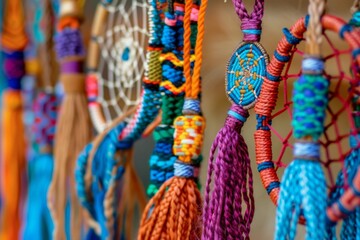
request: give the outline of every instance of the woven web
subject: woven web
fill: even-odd
[[[319,142],[322,146],[321,153],[321,161],[325,175],[327,176],[327,185],[329,189],[334,190],[337,173],[342,169],[344,160],[350,151],[349,138],[351,132],[355,134],[356,128],[352,116],[352,108],[351,101],[354,88],[350,88],[351,83],[354,79],[352,72],[355,72],[355,65],[351,57],[351,48],[335,34],[331,32],[325,32],[324,37],[323,50],[323,54],[325,61],[325,77],[330,80],[329,97],[329,104],[327,109],[324,132]],[[291,59],[285,68],[282,74],[282,82],[279,87],[279,95],[276,107],[272,116],[273,122],[272,126],[269,126],[272,132],[273,161],[280,179],[284,169],[290,162],[293,158],[292,154],[294,139],[292,135],[291,121],[292,117],[292,95],[293,83],[301,74],[301,63],[303,54],[302,43],[294,48],[291,55]],[[347,179],[345,173],[345,184]]]
[[[146,50],[148,34],[147,25],[147,18],[148,6],[147,1],[139,0],[114,0],[111,4],[105,5],[108,12],[107,22],[104,25],[105,30],[103,35],[98,37],[97,41],[101,50],[97,74],[99,82],[99,94],[97,100],[102,107],[106,122],[110,122],[116,117],[121,115],[139,103],[140,99],[142,78],[144,74],[146,66]]]

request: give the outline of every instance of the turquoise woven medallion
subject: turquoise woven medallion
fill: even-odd
[[[254,104],[260,92],[262,83],[266,73],[266,67],[269,61],[268,56],[261,44],[257,42],[242,42],[240,45],[230,58],[227,68],[226,75],[226,91],[229,98],[233,103],[240,105],[244,108],[251,108]]]

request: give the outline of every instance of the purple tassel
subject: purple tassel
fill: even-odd
[[[224,126],[217,135],[211,148],[210,155],[203,216],[203,232],[202,239],[206,240],[221,239],[249,239],[250,227],[254,214],[253,182],[249,156],[247,146],[241,134],[241,129],[244,123],[249,116],[248,111],[237,105],[232,105],[228,113]],[[211,190],[211,180],[214,172],[214,184],[212,192]],[[214,157],[217,150],[215,162]],[[245,205],[245,209],[241,208]]]

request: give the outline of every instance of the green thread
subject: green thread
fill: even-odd
[[[321,75],[303,75],[295,82],[294,87],[293,96],[294,108],[292,125],[294,129],[294,134],[295,138],[302,138],[306,136],[311,136],[315,142],[318,140],[323,131],[323,125],[326,114],[326,109],[328,102],[328,93],[329,81]]]

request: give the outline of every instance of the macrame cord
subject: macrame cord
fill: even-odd
[[[202,239],[249,239],[250,227],[254,214],[253,182],[249,156],[247,146],[241,134],[242,127],[249,115],[248,109],[254,106],[260,91],[268,60],[268,56],[264,49],[259,43],[261,32],[261,25],[264,8],[264,0],[255,0],[253,12],[249,15],[242,0],[233,0],[234,7],[241,21],[241,29],[244,35],[243,41],[233,54],[229,61],[226,74],[226,92],[232,104],[225,122],[225,126],[218,133],[211,148],[209,161],[208,174],[206,185],[205,200],[203,216],[203,230]],[[211,188],[213,174],[214,178],[213,190]]]
[[[204,24],[207,1],[201,1],[200,9],[193,8],[193,1],[185,0],[184,23],[184,40],[183,61],[185,81],[185,98],[182,115],[176,118],[174,122],[175,131],[174,135],[173,152],[177,159],[174,164],[174,176],[165,182],[149,202],[142,217],[138,239],[161,239],[165,238],[174,239],[200,239],[201,229],[199,222],[201,215],[201,197],[195,179],[197,175],[205,125],[205,121],[201,114],[199,95],[200,93],[200,73],[202,61],[202,46],[204,34]],[[198,28],[196,40],[195,55],[195,64],[194,69],[191,73],[191,19],[198,20]]]

